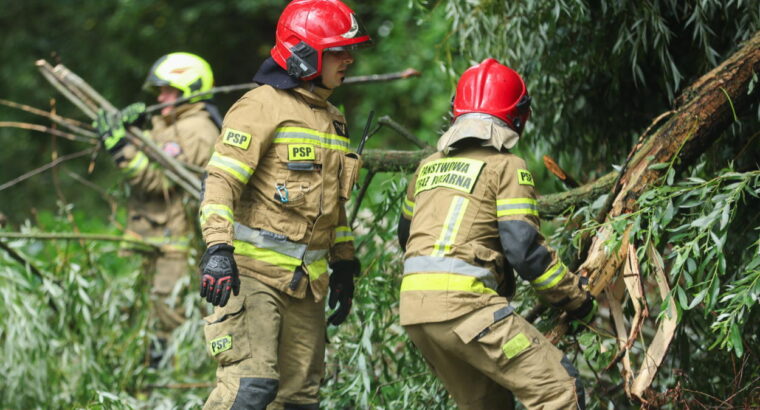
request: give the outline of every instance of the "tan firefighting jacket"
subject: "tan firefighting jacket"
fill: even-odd
[[[132,145],[127,145],[114,157],[123,173],[127,176],[131,189],[128,205],[127,235],[161,246],[163,252],[186,251],[189,245],[190,220],[183,204],[185,196],[181,188],[174,186],[165,176],[162,168],[156,164],[151,164],[147,156]],[[213,144],[219,132],[202,103],[180,105],[170,115],[153,117],[149,136],[168,155],[180,161],[202,167],[205,166],[212,153]]]
[[[422,161],[409,185],[401,216],[412,221],[406,249],[400,303],[400,317],[402,325],[450,320],[485,306],[504,302],[504,298],[497,293],[506,271],[513,268],[524,279],[528,281],[541,297],[551,304],[569,310],[577,309],[586,300],[586,292],[579,287],[579,278],[567,269],[552,248],[548,247],[539,231],[539,216],[533,179],[523,160],[513,154],[482,145],[480,141],[473,140],[459,149],[450,150],[448,156],[438,151]]]
[[[344,203],[349,196],[360,165],[354,154],[350,154],[345,120],[342,114],[326,100],[331,91],[306,84],[287,91],[263,85],[247,93],[232,106],[225,117],[221,134],[215,145],[215,151],[207,167],[208,174],[200,212],[202,230],[207,246],[223,243],[232,244],[240,274],[250,276],[297,298],[304,298],[308,282],[317,302],[325,296],[329,282],[328,261],[346,260],[354,258],[353,237],[347,222]]]

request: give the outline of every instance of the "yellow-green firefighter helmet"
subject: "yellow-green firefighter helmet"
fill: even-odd
[[[164,86],[171,86],[181,91],[181,97],[186,97],[210,90],[213,86],[213,74],[210,65],[202,58],[194,54],[183,52],[175,52],[160,57],[153,65],[143,86],[146,90],[156,92],[157,87]],[[211,98],[211,94],[201,94],[191,100],[193,102]]]

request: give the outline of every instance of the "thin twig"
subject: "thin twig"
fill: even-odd
[[[429,144],[425,143],[418,137],[413,133],[406,128],[394,121],[391,117],[386,115],[382,117],[378,120],[378,123],[389,127],[400,135],[408,140],[418,147],[423,149],[429,147]]]
[[[0,191],[4,190],[25,180],[58,165],[63,162],[74,159],[86,155],[94,150],[96,148],[91,148],[71,154],[61,157],[45,165],[34,170],[28,172],[0,186]]]
[[[22,122],[0,121],[0,127],[12,128],[16,128],[50,134],[70,140],[74,141],[90,143],[91,144],[96,143],[95,139],[87,137],[69,133],[52,128],[36,124]]]
[[[109,194],[103,189],[99,186],[75,173],[71,171],[67,170],[67,175],[78,182],[94,190],[99,193],[103,200],[107,202],[111,211],[111,215],[109,219],[120,229],[123,230],[123,226],[116,220],[115,215],[117,211],[118,207],[118,200],[114,196]]]
[[[77,120],[61,116],[56,114],[52,114],[34,107],[3,99],[0,99],[0,104],[19,109],[29,113],[45,117],[65,127],[74,132],[82,134],[86,136],[97,137],[96,133],[87,128],[92,128],[89,124],[84,123]]]
[[[95,241],[102,241],[121,242],[132,243],[152,248],[159,248],[159,246],[141,240],[123,236],[100,234],[81,233],[59,232],[35,233],[11,232],[0,232],[0,238],[25,239],[52,240],[79,240],[81,239]]]
[[[147,113],[155,112],[167,107],[181,104],[201,96],[228,93],[243,90],[250,90],[261,86],[258,83],[252,82],[233,85],[215,87],[207,91],[194,94],[186,97],[180,98],[171,102],[151,105],[146,108]],[[409,68],[401,72],[384,74],[378,74],[363,76],[353,76],[345,78],[343,84],[359,84],[371,82],[381,82],[407,78],[414,76],[419,76],[420,72],[411,68]]]
[[[369,171],[365,177],[364,181],[357,197],[356,202],[352,210],[349,225],[353,226],[361,204],[364,198],[370,184],[372,180],[376,173]]]
[[[356,76],[346,77],[342,84],[359,84],[377,82],[383,82],[404,79],[411,77],[421,76],[420,72],[412,68],[408,68],[400,72],[381,74],[376,74],[360,76]]]

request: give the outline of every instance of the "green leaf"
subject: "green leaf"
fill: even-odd
[[[679,304],[684,310],[688,310],[690,309],[687,296],[683,288],[679,286],[676,289]]]
[[[701,291],[695,295],[694,299],[692,301],[689,305],[688,310],[689,310],[697,306],[704,299],[707,294],[708,289],[706,288]]]
[[[741,357],[743,354],[743,344],[740,331],[738,325],[734,323],[731,327],[731,343],[736,353],[737,357]]]
[[[663,162],[659,163],[653,164],[648,167],[648,169],[653,170],[658,170],[666,168],[670,165],[669,164],[668,162]]]

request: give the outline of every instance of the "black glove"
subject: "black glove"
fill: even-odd
[[[595,299],[591,294],[587,292],[587,297],[581,306],[574,310],[567,312],[570,319],[572,319],[571,329],[573,333],[575,333],[585,326],[586,326],[594,320],[598,310],[598,305]]]
[[[358,276],[360,269],[360,264],[358,260],[344,260],[335,262],[329,265],[333,271],[331,275],[329,284],[330,292],[328,304],[331,309],[335,308],[337,303],[340,302],[340,306],[328,319],[328,323],[334,325],[338,325],[344,322],[348,315],[351,307],[354,293],[354,276]]]
[[[228,303],[231,291],[237,296],[240,289],[240,283],[238,271],[233,255],[234,247],[227,244],[219,244],[211,246],[207,249],[202,258],[200,264],[200,296],[213,305],[223,307]]]

